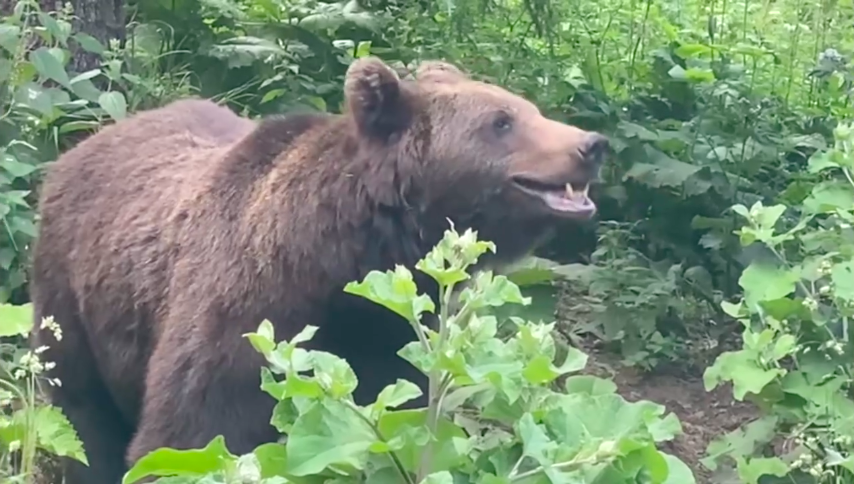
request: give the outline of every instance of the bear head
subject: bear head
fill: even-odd
[[[394,162],[382,168],[394,171],[399,190],[408,207],[414,208],[419,218],[419,226],[428,226],[441,234],[449,219],[458,227],[478,229],[480,238],[496,242],[503,259],[513,259],[532,249],[553,226],[555,222],[563,219],[588,220],[596,213],[596,206],[588,195],[590,184],[596,180],[609,146],[607,137],[544,117],[533,103],[498,86],[472,79],[455,66],[441,61],[426,61],[419,66],[414,77],[401,78],[388,66],[374,57],[356,59],[347,72],[345,83],[346,102],[361,143],[381,148],[383,154],[394,153]]]

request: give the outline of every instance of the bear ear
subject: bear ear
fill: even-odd
[[[420,81],[424,81],[446,83],[454,83],[470,79],[462,70],[451,64],[446,62],[433,60],[434,61],[425,61],[420,64],[416,72],[416,78]]]
[[[410,120],[410,110],[402,89],[401,82],[396,72],[376,57],[365,57],[356,60],[349,66],[345,78],[345,95],[350,112],[355,120],[359,130],[366,135],[383,139],[406,128]]]

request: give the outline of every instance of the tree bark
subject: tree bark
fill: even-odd
[[[71,0],[74,18],[72,25],[75,32],[85,32],[98,40],[103,46],[108,47],[111,40],[117,40],[123,43],[125,35],[124,0]],[[80,73],[99,67],[101,61],[97,55],[84,50],[78,46],[73,46],[70,70]]]
[[[125,35],[124,0],[70,0],[73,10],[73,19],[72,24],[73,32],[82,32],[90,35],[99,41],[104,47],[108,47],[111,40],[124,41]],[[72,58],[69,66],[70,70],[76,73],[81,73],[99,67],[100,61],[98,56],[83,49],[71,39],[69,47],[72,53]],[[57,11],[62,8],[63,0],[37,0],[41,10],[46,13]],[[7,15],[11,14],[18,0],[0,0],[0,15]]]

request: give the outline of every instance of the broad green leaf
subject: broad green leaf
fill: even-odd
[[[0,24],[0,46],[10,54],[17,54],[18,44],[20,40],[20,27],[6,22]]]
[[[0,157],[0,166],[14,178],[22,178],[27,176],[37,170],[38,167],[30,163],[23,163],[9,153],[3,153]]]
[[[489,270],[478,274],[475,285],[476,291],[469,287],[465,288],[460,295],[460,301],[464,303],[472,301],[475,308],[480,308],[486,306],[496,307],[501,306],[507,303],[527,305],[531,303],[530,298],[523,297],[519,287],[503,275],[493,276]]]
[[[244,334],[243,336],[247,338],[255,349],[264,356],[268,355],[276,346],[274,330],[271,322],[266,319],[260,323],[257,332]]]
[[[834,295],[838,298],[850,302],[854,302],[854,259],[834,265],[831,271],[831,278],[834,284],[833,291]]]
[[[502,271],[509,281],[514,284],[521,287],[537,284],[550,283],[554,280],[556,275],[553,269],[557,266],[557,263],[547,259],[532,256],[528,256]]]
[[[98,69],[93,69],[86,72],[79,74],[73,78],[69,81],[72,85],[85,80],[89,80],[101,74],[101,71]]]
[[[454,484],[454,479],[450,472],[446,471],[441,471],[439,472],[433,473],[426,476],[421,482],[421,484]]]
[[[565,386],[565,390],[567,394],[580,393],[584,393],[593,396],[616,393],[617,386],[613,381],[589,375],[577,375],[566,378]]]
[[[739,456],[735,456],[739,477],[743,480],[744,484],[758,484],[761,477],[767,475],[772,475],[778,477],[785,477],[789,472],[789,467],[782,459],[775,457],[768,458],[762,457],[752,458]]]
[[[101,93],[98,99],[98,103],[104,111],[116,121],[123,119],[127,116],[127,103],[123,94],[115,91]]]
[[[389,411],[383,414],[379,421],[378,426],[380,433],[388,439],[402,438],[405,444],[396,454],[405,469],[413,473],[420,464],[424,447],[430,438],[426,425],[427,419],[427,409]],[[429,472],[436,472],[452,469],[468,458],[468,450],[464,444],[468,437],[463,429],[444,417],[440,416],[433,444],[433,456]]]
[[[364,469],[369,453],[369,448],[379,440],[369,425],[343,403],[335,400],[325,399],[313,402],[307,410],[299,416],[293,426],[286,445],[288,473],[297,476],[304,476],[316,474],[332,466],[349,466],[356,469]]]
[[[626,121],[622,121],[618,124],[618,128],[626,138],[637,138],[644,141],[655,141],[659,139],[659,135],[644,126]]]
[[[668,474],[666,480],[664,480],[662,484],[696,484],[696,480],[694,475],[690,468],[682,460],[675,456],[661,452],[668,466]]]
[[[844,456],[831,447],[824,449],[827,453],[826,464],[829,467],[841,467],[846,469],[850,472],[854,473],[854,454],[850,454]]]
[[[638,182],[654,188],[669,187],[679,187],[700,170],[701,166],[689,164],[671,157],[648,145],[644,145],[644,151],[649,162],[635,162],[624,176],[624,180],[633,179]]]
[[[676,55],[685,59],[697,56],[701,54],[706,54],[712,51],[711,47],[703,44],[684,44],[675,49]]]
[[[418,321],[422,312],[435,312],[435,303],[426,295],[417,293],[417,287],[409,270],[402,266],[397,266],[394,271],[383,272],[375,271],[370,271],[361,283],[353,282],[348,283],[344,288],[345,292],[366,298],[391,310],[402,316],[411,323]]]
[[[322,351],[312,351],[310,355],[315,379],[322,384],[332,397],[338,399],[346,396],[352,393],[358,385],[358,380],[355,373],[346,360],[331,353]]]
[[[32,330],[34,323],[34,319],[32,304],[28,303],[21,305],[4,304],[0,304],[0,337],[7,337],[20,335],[25,336]]]
[[[130,484],[138,481],[147,476],[198,476],[219,471],[224,471],[236,463],[237,457],[229,452],[222,436],[218,435],[202,449],[182,450],[167,448],[161,448],[151,452],[141,458],[123,477],[122,484]]]
[[[39,73],[43,76],[57,82],[67,89],[71,90],[71,85],[70,80],[61,60],[47,48],[43,47],[39,48],[31,52],[29,56],[30,61]]]
[[[105,49],[101,42],[94,37],[84,32],[79,32],[72,35],[76,42],[85,50],[99,55],[104,53]]]
[[[524,455],[528,456],[532,458],[542,465],[546,466],[552,463],[549,456],[556,448],[557,444],[551,440],[542,428],[537,425],[530,413],[525,413],[521,419],[516,423],[516,432],[522,442]]]
[[[258,446],[253,452],[258,460],[262,478],[267,478],[275,476],[280,476],[285,477],[287,470],[287,452],[284,444],[276,443],[269,443]]]
[[[747,393],[759,394],[766,386],[777,378],[784,375],[785,371],[781,369],[765,369],[759,366],[748,352],[744,351],[724,352],[716,359],[714,364],[706,369],[703,376],[705,390],[710,391],[723,381],[733,381],[733,395],[736,400],[742,401]]]
[[[838,152],[818,151],[809,158],[808,165],[810,173],[816,173],[831,168],[840,168],[840,163],[836,160]]]
[[[419,397],[423,394],[422,390],[415,384],[409,381],[398,379],[395,383],[387,386],[381,391],[373,405],[376,415],[388,408],[394,408]]]
[[[807,199],[803,201],[803,206],[808,213],[832,213],[838,209],[845,210],[850,210],[854,203],[854,190],[849,184],[838,181],[828,181],[816,185]]]
[[[727,434],[718,437],[707,446],[707,456],[700,461],[703,465],[713,471],[717,469],[717,462],[720,457],[725,455],[740,456],[753,454],[756,449],[771,441],[776,436],[777,416],[764,416],[750,423]]]
[[[796,283],[798,279],[798,275],[792,271],[754,261],[744,270],[738,282],[745,292],[745,301],[750,305],[764,301],[780,299],[794,292]]]

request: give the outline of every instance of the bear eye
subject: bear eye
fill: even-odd
[[[513,123],[513,119],[508,113],[504,112],[500,112],[496,117],[493,122],[493,127],[495,131],[499,134],[504,134],[512,129]]]

